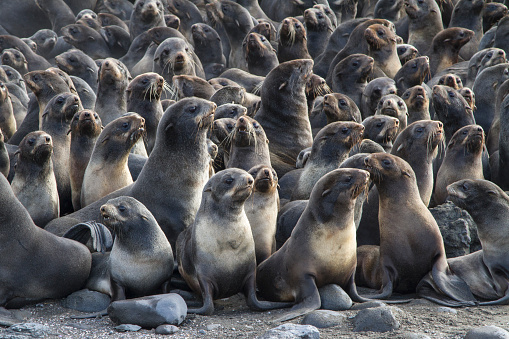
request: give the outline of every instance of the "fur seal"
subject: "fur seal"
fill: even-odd
[[[207,66],[211,64],[222,64],[226,66],[226,59],[224,55],[220,36],[212,27],[203,23],[197,23],[191,26],[192,39],[196,55],[198,56],[205,70],[207,70]],[[206,79],[212,78],[217,75],[206,72]]]
[[[401,63],[397,51],[397,42],[395,33],[389,28],[381,24],[376,24],[368,27],[364,32],[364,36],[369,46],[367,55],[371,56],[374,60],[374,67],[378,68],[387,76],[393,79],[401,67]]]
[[[28,63],[28,67],[29,71],[44,70],[52,65],[45,59],[43,57],[36,54],[19,38],[11,35],[0,35],[0,52],[6,49],[12,48],[17,49],[23,54],[26,59]]]
[[[22,75],[28,73],[28,63],[26,59],[22,53],[18,50],[13,48],[7,48],[9,49],[4,49],[1,55],[1,60],[2,64],[10,66],[16,70]]]
[[[278,35],[279,37],[277,53],[278,59],[280,63],[297,59],[311,59],[311,56],[308,51],[307,46],[307,34],[304,26],[298,19],[291,17],[283,19],[279,28]]]
[[[258,265],[270,256],[276,249],[276,242],[275,238],[277,217],[279,208],[278,181],[277,175],[271,167],[261,164],[251,168],[248,173],[254,178],[253,191],[251,195],[246,201],[244,205],[245,211],[250,224],[255,245],[256,261]]]
[[[459,302],[469,305],[473,304],[474,298],[465,282],[451,271],[447,263],[443,242],[438,226],[431,213],[423,203],[418,190],[415,174],[410,165],[402,159],[393,155],[381,153],[377,153],[366,156],[365,163],[378,189],[380,206],[379,212],[380,234],[380,247],[374,246],[360,246],[357,252],[358,268],[356,272],[355,280],[358,284],[380,289],[380,293],[371,297],[376,298],[389,298],[394,291],[404,293],[415,292],[419,282],[428,272],[432,274],[434,281],[445,294]],[[403,243],[409,244],[404,247],[398,245]]]
[[[316,184],[313,189],[308,203],[290,237],[279,250],[258,266],[256,274],[257,285],[261,295],[268,300],[296,302],[294,307],[277,321],[285,321],[310,312],[320,307],[320,300],[318,288],[331,283],[341,286],[350,296],[354,301],[360,301],[355,287],[354,279],[356,264],[356,247],[354,213],[354,207],[356,199],[367,187],[369,175],[366,171],[357,169],[336,169],[323,176]]]
[[[397,118],[385,115],[379,115],[377,116],[371,116],[362,121],[362,125],[365,127],[363,135],[364,139],[369,139],[377,143],[382,146],[385,152],[390,152],[393,146],[393,143],[396,137],[399,132],[399,121]]]
[[[303,14],[304,22],[306,30],[306,34],[307,48],[310,54],[313,59],[322,54],[326,47],[327,42],[333,31],[333,23],[322,8],[318,7],[314,7],[305,10]]]
[[[247,108],[241,105],[237,104],[224,104],[219,106],[218,106],[214,115],[215,120],[217,120],[223,118],[229,118],[236,119],[239,117],[247,114]]]
[[[472,30],[474,34],[469,42],[462,47],[460,53],[461,58],[468,61],[479,49],[479,44],[483,34],[483,9],[485,4],[483,0],[458,0],[454,8],[449,25],[449,27],[459,27]]]
[[[442,18],[440,8],[435,0],[408,0],[408,4],[405,4],[405,10],[408,16],[408,44],[413,45],[422,55],[426,52],[432,44],[433,39],[443,28]]]
[[[98,114],[90,110],[82,110],[74,115],[68,132],[71,136],[70,146],[69,171],[70,175],[73,207],[76,212],[81,208],[80,198],[81,200],[81,190],[84,174],[94,147],[95,143],[103,128],[102,123]]]
[[[70,75],[78,76],[87,82],[94,91],[97,92],[98,82],[98,71],[99,69],[93,59],[80,50],[70,50],[55,57],[55,62],[58,67]]]
[[[187,312],[211,315],[214,310],[213,299],[226,298],[242,291],[246,297],[247,304],[251,308],[259,310],[279,308],[286,304],[258,301],[256,295],[255,282],[256,264],[255,245],[249,222],[244,209],[245,202],[252,192],[254,178],[244,170],[231,168],[219,172],[208,181],[203,190],[202,201],[194,222],[179,235],[176,249],[179,272],[193,291],[200,296],[203,301],[203,306],[197,309],[189,308]],[[226,206],[229,210],[228,214],[220,213]]]
[[[261,104],[255,118],[263,127],[270,142],[269,147],[271,154],[271,163],[279,177],[294,167],[296,159],[301,150],[311,146],[313,142],[311,128],[309,120],[305,90],[306,82],[312,71],[313,60],[299,59],[282,63],[267,75],[261,89]]]
[[[463,179],[484,179],[483,172],[482,155],[485,139],[484,132],[481,126],[477,125],[468,125],[456,131],[452,138],[448,143],[444,158],[438,171],[434,193],[434,200],[437,205],[442,204],[447,199],[447,185]]]
[[[401,65],[403,65],[407,62],[419,56],[419,52],[414,46],[407,44],[398,44],[397,47],[397,52],[400,59]]]
[[[155,293],[164,284],[168,282],[173,272],[174,260],[172,248],[153,215],[144,205],[134,198],[126,196],[122,196],[108,201],[99,208],[104,223],[109,229],[113,230],[116,236],[109,257],[108,262],[112,293],[112,300],[118,300],[127,298],[145,296]]]
[[[164,18],[164,10],[162,2],[159,0],[137,0],[134,5],[129,22],[129,31],[131,38],[132,42],[137,36],[153,27],[166,26]]]
[[[331,93],[324,96],[322,101],[321,108],[310,112],[310,120],[314,136],[324,127],[332,122],[341,121],[353,121],[361,124],[362,119],[360,111],[354,101],[346,95],[339,93]]]
[[[385,96],[384,96],[379,100],[375,114],[375,115],[386,115],[394,117],[399,120],[399,131],[404,130],[407,126],[407,119],[408,113],[406,105],[404,101],[398,96],[394,94],[390,94]]]
[[[79,77],[74,76],[70,76],[71,79],[82,104],[83,108],[88,109],[93,109],[96,101],[96,97],[95,93],[91,87],[84,80]]]
[[[479,238],[482,245],[482,250],[460,257],[448,259],[449,266],[455,273],[465,281],[473,294],[480,299],[479,305],[507,305],[508,295],[507,280],[503,272],[507,266],[504,251],[504,246],[506,239],[508,204],[509,198],[502,189],[490,181],[478,179],[474,180],[465,179],[456,182],[448,186],[448,199],[459,207],[464,209],[471,215],[477,226]],[[421,282],[420,287],[423,293],[419,292],[420,296],[448,306],[459,306],[454,301],[449,299],[444,302],[442,293],[436,288],[432,278],[428,277]],[[497,222],[493,222],[493,218],[501,219]]]
[[[91,255],[87,247],[75,241],[55,236],[35,225],[27,211],[15,196],[6,178],[2,175],[0,179],[0,188],[2,192],[0,199],[0,203],[2,207],[2,229],[0,236],[4,244],[0,258],[1,267],[0,280],[3,286],[0,296],[0,307],[4,306],[13,299],[34,300],[39,300],[47,298],[61,298],[83,287],[90,271],[91,263]],[[30,284],[22,283],[30,280]]]
[[[225,167],[230,168],[235,167],[248,171],[253,167],[259,165],[271,166],[269,147],[269,142],[262,127],[256,120],[246,116],[240,116],[237,120],[234,128],[230,137],[231,143],[230,149],[228,153],[228,160]]]
[[[393,94],[397,94],[397,88],[394,80],[386,77],[380,77],[370,81],[364,89],[362,93],[361,100],[361,104],[359,107],[361,111],[362,117],[364,119],[375,114],[376,108],[380,99],[386,95]]]
[[[99,71],[99,77],[97,91],[97,97],[94,111],[95,110],[101,118],[103,124],[105,125],[116,119],[127,111],[126,95],[125,92],[131,77],[131,76],[127,68],[121,61],[111,58],[106,58],[101,64]]]
[[[243,45],[248,71],[254,75],[265,76],[274,68],[279,64],[279,62],[275,51],[270,43],[263,35],[256,33],[251,33],[244,39]]]
[[[133,183],[127,162],[130,150],[145,132],[145,119],[136,113],[127,113],[106,125],[99,136],[93,150],[88,164],[83,177],[80,202],[82,207],[86,206],[117,190]]]
[[[428,76],[430,71],[429,64],[429,59],[426,55],[422,57],[414,58],[403,65],[394,77],[395,84],[398,90],[397,94],[401,96],[405,91],[411,87],[416,86],[422,84],[426,76]]]
[[[403,93],[401,97],[405,102],[408,112],[407,123],[410,124],[416,121],[423,120],[431,120],[429,109],[429,99],[425,89],[421,85],[417,85],[408,89]]]
[[[81,24],[71,24],[62,28],[62,34],[65,42],[81,50],[95,60],[107,58],[110,54],[110,50],[106,42],[99,32],[92,28]]]
[[[72,226],[80,222],[93,220],[100,221],[99,207],[109,199],[123,195],[131,196],[145,205],[152,213],[165,233],[173,248],[177,237],[180,232],[192,223],[199,206],[202,189],[209,177],[209,171],[210,157],[207,144],[206,133],[213,121],[213,115],[216,105],[203,99],[195,98],[186,98],[180,100],[169,107],[159,123],[155,147],[136,180],[131,186],[121,189],[78,211],[65,217],[53,220],[45,229],[57,234],[63,234]],[[159,171],[160,166],[166,167],[166,171]],[[193,167],[193,171],[188,170]]]
[[[17,128],[16,118],[14,114],[12,100],[7,87],[4,83],[0,81],[0,128],[6,140],[9,140],[15,132]]]
[[[53,165],[51,159],[53,148],[52,138],[49,134],[40,131],[30,133],[22,140],[16,153],[18,156],[16,163],[16,170],[11,185],[14,194],[27,210],[34,223],[43,228],[50,221],[59,216],[59,200],[57,188],[57,184],[53,170]]]
[[[216,91],[213,86],[204,79],[195,76],[189,75],[176,75],[172,77],[174,87],[177,92],[177,95],[179,99],[181,98],[194,96],[206,99],[210,99]]]
[[[451,87],[457,90],[463,88],[463,85],[460,77],[455,75],[455,74],[448,73],[443,75],[439,78],[438,85],[443,85]]]
[[[116,58],[124,56],[127,52],[131,44],[129,32],[124,29],[115,25],[110,26],[101,27],[99,31],[107,45],[110,51],[110,56]]]
[[[436,34],[432,41],[430,48],[426,53],[430,59],[430,69],[431,75],[435,75],[455,64],[459,61],[459,53],[461,48],[470,41],[474,34],[472,30],[456,27],[450,27]]]

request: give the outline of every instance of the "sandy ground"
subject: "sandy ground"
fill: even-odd
[[[396,310],[395,315],[400,324],[400,328],[396,331],[383,333],[369,332],[352,332],[353,326],[349,320],[342,325],[320,330],[320,338],[397,338],[409,333],[423,334],[433,338],[463,338],[469,329],[489,325],[493,325],[509,329],[509,306],[489,306],[452,309],[444,308],[423,299],[415,299],[409,303],[396,305],[402,312]],[[280,325],[272,321],[285,310],[277,310],[269,312],[253,312],[248,309],[241,294],[227,299],[216,301],[216,310],[212,316],[189,315],[180,326],[180,330],[170,337],[177,338],[256,338],[267,330]],[[47,325],[51,330],[47,337],[76,338],[160,338],[171,336],[156,335],[154,329],[127,333],[118,333],[109,317],[76,320],[69,317],[82,313],[63,308],[57,300],[22,308],[27,322],[32,322]],[[344,311],[343,313],[350,319],[354,317],[358,311]],[[6,338],[9,333],[5,330],[0,330],[0,338]],[[300,323],[302,316],[290,322]]]

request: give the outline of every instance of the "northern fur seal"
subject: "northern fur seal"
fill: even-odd
[[[131,149],[138,140],[142,137],[145,132],[145,119],[136,113],[127,113],[124,115],[114,120],[106,125],[97,139],[88,164],[83,177],[80,202],[82,207],[86,206],[117,190],[134,183],[128,165],[128,157]]]
[[[137,36],[151,28],[161,26],[166,26],[164,18],[164,10],[163,6],[162,1],[158,0],[138,0],[134,5],[129,22],[129,31],[131,38],[132,42]]]
[[[371,297],[376,298],[389,298],[394,291],[403,293],[414,292],[420,280],[430,271],[435,282],[443,292],[451,298],[466,305],[472,305],[475,300],[465,282],[452,273],[447,263],[443,242],[438,226],[431,213],[423,203],[418,190],[415,174],[410,165],[402,159],[393,155],[381,153],[368,155],[365,161],[366,166],[378,188],[379,198],[380,247],[376,246],[360,246],[357,251],[358,257],[358,268],[355,281],[359,284],[374,288],[380,288],[380,293]]]
[[[51,136],[45,132],[39,131],[28,133],[21,142],[17,151],[18,157],[16,163],[15,175],[11,184],[12,189],[16,197],[28,211],[34,223],[43,228],[50,221],[59,216],[59,200],[56,181],[51,158],[53,150],[53,145]]]
[[[179,235],[176,249],[179,272],[194,292],[199,295],[203,301],[203,306],[197,309],[188,309],[188,313],[212,314],[214,310],[213,300],[228,297],[243,291],[249,307],[260,310],[278,308],[285,306],[285,304],[259,301],[256,296],[255,281],[256,263],[255,246],[249,222],[244,209],[244,204],[252,191],[254,182],[253,177],[244,170],[231,168],[222,171],[213,176],[207,183],[203,191],[202,201],[194,222]],[[229,213],[223,213],[224,208],[228,208]]]
[[[298,20],[292,17],[288,17],[283,20],[279,28],[279,38],[277,55],[280,63],[297,59],[311,59],[311,56],[308,51],[306,41],[306,31],[304,25]]]
[[[314,187],[307,205],[290,237],[279,250],[258,266],[256,274],[257,284],[261,295],[268,300],[295,302],[295,306],[277,321],[285,321],[310,312],[320,307],[320,300],[318,288],[331,283],[340,285],[354,300],[359,301],[354,282],[356,263],[356,245],[354,215],[354,205],[359,194],[365,190],[370,176],[365,170],[351,169],[336,169],[323,176]]]
[[[131,196],[141,202],[149,209],[156,219],[174,248],[175,241],[179,233],[191,224],[199,207],[202,189],[209,177],[210,154],[209,156],[206,134],[213,121],[213,115],[216,105],[203,99],[193,98],[185,98],[175,103],[168,108],[159,123],[155,147],[140,173],[137,180],[131,185],[115,192],[84,208],[68,216],[53,220],[46,228],[55,234],[63,234],[72,226],[80,222],[92,220],[100,221],[99,207],[109,199],[123,195]],[[162,165],[166,170],[160,171]],[[190,172],[189,168],[195,169]]]

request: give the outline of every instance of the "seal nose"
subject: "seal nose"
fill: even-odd
[[[271,172],[267,169],[265,169],[264,172],[264,174],[268,177],[270,173]]]
[[[399,121],[397,118],[395,121],[395,126],[399,126]]]
[[[478,127],[477,130],[479,132],[483,132],[483,131],[482,127]]]
[[[50,136],[46,136],[45,139],[46,143],[52,142],[51,141],[51,137]]]
[[[246,122],[245,121],[245,120],[242,116],[240,119],[239,117],[239,122],[242,123]]]
[[[89,116],[90,118],[90,113],[88,112],[86,112],[85,111],[84,116],[88,118]]]
[[[247,183],[250,185],[252,185],[254,181],[252,177],[250,177],[247,179]]]
[[[111,66],[110,65],[110,63],[108,60],[104,62],[104,66],[107,67]]]
[[[438,122],[438,127],[441,128],[443,127],[443,123],[439,121]]]

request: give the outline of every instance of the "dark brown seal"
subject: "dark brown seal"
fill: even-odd
[[[389,28],[381,24],[376,24],[368,27],[364,33],[364,37],[369,45],[368,54],[370,56],[374,59],[374,66],[381,70],[386,75],[393,79],[401,67],[401,63],[397,51],[397,47],[396,34]]]
[[[258,310],[278,308],[282,307],[286,304],[261,301],[256,298],[255,280],[256,262],[255,245],[249,221],[244,210],[244,204],[252,191],[254,182],[253,177],[244,170],[231,168],[219,172],[210,179],[203,190],[202,202],[196,216],[194,223],[184,230],[179,236],[176,249],[179,272],[194,292],[200,296],[203,301],[203,306],[196,309],[189,308],[188,313],[212,314],[214,310],[213,299],[229,297],[242,291],[245,296],[248,306]],[[226,214],[222,212],[226,207],[230,213]]]
[[[306,40],[306,31],[303,24],[297,19],[292,17],[288,17],[283,20],[279,28],[279,37],[277,57],[280,63],[297,59],[311,59],[311,56],[308,51]]]
[[[399,121],[397,118],[385,115],[379,115],[377,116],[371,116],[362,121],[362,123],[365,128],[363,137],[366,139],[369,139],[377,143],[382,146],[385,152],[390,152],[393,146],[393,143],[396,137],[399,132]]]
[[[397,93],[397,88],[394,80],[387,77],[380,77],[370,81],[364,89],[362,93],[360,109],[361,110],[362,118],[365,119],[370,116],[374,115],[379,101],[383,96]]]
[[[132,42],[137,36],[151,28],[161,26],[166,26],[164,19],[164,10],[163,6],[162,1],[158,0],[137,0],[134,6],[129,22],[129,31],[131,38]]]
[[[269,300],[295,302],[295,306],[287,313],[282,316],[278,321],[288,320],[310,312],[320,307],[320,299],[318,288],[331,283],[340,285],[354,300],[359,301],[354,282],[354,277],[356,266],[356,245],[354,215],[354,207],[357,196],[366,189],[369,178],[367,171],[355,169],[337,169],[330,172],[319,180],[314,187],[307,205],[290,237],[278,251],[258,266],[256,274],[257,286],[262,296]]]
[[[112,192],[129,185],[133,183],[127,161],[131,149],[138,140],[142,137],[145,132],[145,119],[136,113],[127,113],[106,125],[97,140],[84,174],[81,192],[81,206],[85,207],[107,195]]]
[[[269,41],[262,35],[257,33],[251,33],[244,38],[243,47],[249,72],[255,75],[266,76],[272,69],[276,67],[279,63],[276,53]]]
[[[442,31],[435,36],[428,51],[426,53],[430,59],[430,69],[431,75],[435,75],[458,62],[459,60],[459,51],[474,35],[473,31],[467,29],[456,27],[451,27]]]
[[[447,186],[457,181],[464,179],[484,179],[483,173],[482,154],[485,142],[485,136],[482,127],[478,125],[468,125],[458,130],[449,142],[446,150],[445,155],[437,175],[434,195],[434,199],[437,205],[442,204],[447,199]]]
[[[401,97],[405,102],[408,112],[408,116],[407,120],[408,124],[421,120],[430,120],[429,104],[430,104],[428,96],[425,89],[421,85],[417,85],[408,89],[403,93]]]
[[[53,170],[53,166],[51,158],[53,147],[52,139],[50,135],[41,131],[37,131],[27,134],[20,144],[17,152],[18,156],[16,163],[15,175],[12,181],[11,186],[14,194],[27,210],[34,223],[43,228],[50,221],[59,216],[59,202],[56,179]]]
[[[0,128],[2,131],[6,140],[8,140],[12,137],[15,132],[17,128],[17,124],[16,119],[14,113],[12,101],[9,91],[7,87],[4,83],[0,81]]]
[[[435,0],[409,0],[407,5],[405,5],[405,10],[408,16],[409,25],[408,26],[408,44],[415,46],[421,54],[426,53],[432,43],[433,38],[441,31],[443,30],[443,25],[439,6]]]
[[[390,94],[381,98],[378,103],[375,115],[386,115],[394,117],[399,120],[399,131],[404,130],[407,126],[407,118],[408,114],[406,105],[402,98],[394,94]]]

